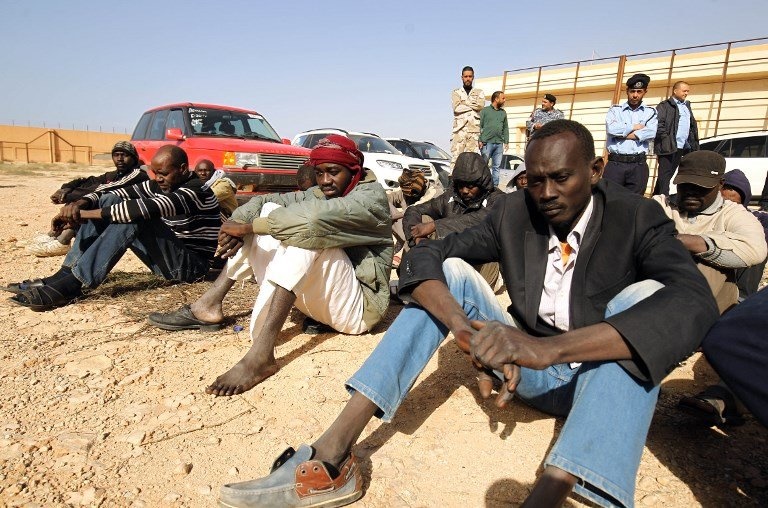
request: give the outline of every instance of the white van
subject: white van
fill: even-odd
[[[723,135],[700,140],[700,149],[714,151],[726,158],[726,171],[740,169],[748,178],[754,199],[759,199],[764,187],[768,170],[768,131],[755,131]]]

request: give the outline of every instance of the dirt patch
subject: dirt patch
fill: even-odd
[[[342,384],[366,358],[401,307],[393,307],[376,333],[356,337],[330,334],[311,337],[301,334],[301,314],[292,314],[281,335],[276,353],[282,370],[251,392],[231,398],[214,398],[203,393],[206,385],[240,358],[249,342],[247,332],[234,332],[235,323],[246,327],[257,288],[254,284],[237,285],[225,302],[228,327],[217,333],[163,332],[146,324],[146,314],[193,301],[210,283],[172,285],[152,275],[129,253],[101,288],[73,305],[47,313],[36,313],[1,301],[0,386],[0,506],[102,505],[107,506],[213,506],[220,484],[263,476],[283,448],[315,440],[336,416],[348,398]],[[367,491],[359,506],[515,506],[523,501],[540,471],[540,464],[564,423],[517,402],[505,411],[477,399],[472,368],[451,342],[444,345],[427,367],[392,424],[370,423],[355,451],[362,459]],[[695,355],[666,379],[638,476],[636,502],[642,506],[768,506],[768,432],[749,416],[746,425],[725,431],[694,426],[674,407],[681,396],[700,390],[715,378],[700,355]],[[53,168],[17,168],[17,172],[0,172],[0,280],[8,282],[53,273],[63,258],[38,259],[26,254],[20,243],[46,228],[56,209],[47,198],[60,184],[76,176],[104,171],[63,166]],[[582,506],[585,500],[570,498],[567,506]]]

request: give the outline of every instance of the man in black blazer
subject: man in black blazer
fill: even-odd
[[[484,398],[490,395],[494,376],[502,380],[496,405],[503,407],[515,392],[526,404],[568,419],[544,463],[546,467],[526,502],[533,506],[560,506],[573,489],[600,505],[632,506],[637,470],[658,395],[658,384],[678,363],[692,353],[719,314],[711,292],[660,206],[601,179],[603,160],[595,156],[593,139],[584,125],[560,119],[546,124],[533,135],[526,150],[527,190],[506,195],[480,224],[437,241],[422,242],[405,256],[401,265],[400,297],[418,303],[406,306],[368,359],[346,384],[354,393],[339,417],[313,445],[290,449],[279,458],[271,474],[263,479],[221,487],[221,501],[230,506],[270,504],[276,495],[307,499],[302,484],[311,484],[319,502],[349,503],[360,497],[360,474],[350,449],[372,416],[389,421],[424,367],[449,332],[481,371],[479,387]],[[470,265],[498,261],[513,304],[504,312],[488,287]]]

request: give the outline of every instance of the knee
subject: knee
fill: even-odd
[[[120,203],[124,200],[115,194],[105,193],[99,199],[99,207],[102,208],[105,206],[109,206]]]
[[[477,274],[476,270],[470,265],[460,258],[448,258],[443,263],[443,271],[446,278],[447,285],[451,288],[457,285],[462,285],[472,278]]]
[[[661,282],[650,279],[634,283],[626,287],[609,302],[606,308],[605,316],[608,317],[623,311],[631,307],[637,303],[647,298],[665,286]]]
[[[260,217],[266,217],[274,210],[281,207],[282,206],[276,203],[268,202],[263,205],[262,206],[260,214]]]

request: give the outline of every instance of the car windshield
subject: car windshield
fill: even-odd
[[[427,143],[414,142],[412,145],[413,147],[420,156],[425,159],[429,159],[450,160],[450,155],[438,147]]]
[[[383,153],[401,155],[401,152],[396,149],[396,148],[386,141],[378,137],[362,135],[349,135],[350,138],[355,141],[360,151],[371,153]]]
[[[187,109],[193,136],[248,137],[278,142],[282,142],[277,133],[260,114],[200,107],[191,107]]]

